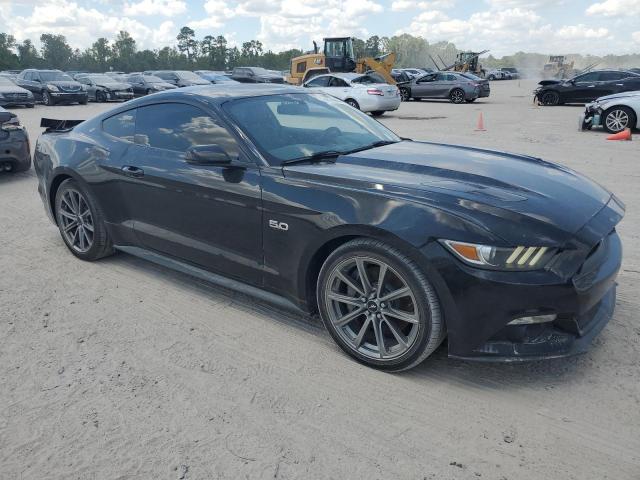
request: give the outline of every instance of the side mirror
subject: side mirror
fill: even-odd
[[[5,111],[0,111],[0,124],[7,122],[13,118],[13,114],[11,112]]]
[[[185,157],[186,162],[195,165],[209,165],[213,166],[218,165],[229,165],[233,162],[231,158],[218,144],[213,144],[209,145],[205,145],[193,147],[187,150]]]

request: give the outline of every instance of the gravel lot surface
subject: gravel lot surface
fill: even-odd
[[[627,215],[619,228],[625,248],[616,314],[587,354],[579,357],[518,365],[472,363],[448,359],[444,346],[417,369],[401,375],[384,374],[357,364],[340,351],[316,320],[300,318],[251,299],[122,254],[94,263],[82,263],[67,251],[56,228],[47,219],[36,190],[35,172],[0,176],[0,478],[7,479],[439,479],[640,479],[640,250],[635,245],[640,236],[640,142],[606,142],[603,132],[578,132],[576,120],[583,107],[534,108],[530,99],[534,81],[492,82],[492,96],[469,105],[455,105],[442,101],[405,103],[381,120],[403,136],[533,154],[567,165],[601,182],[627,203]],[[111,106],[89,105],[15,109],[36,143],[40,117],[86,118]],[[483,112],[487,132],[474,132],[479,112]]]

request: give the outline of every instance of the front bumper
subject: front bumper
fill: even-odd
[[[0,97],[0,106],[4,107],[9,106],[19,106],[24,105],[22,106],[34,105],[35,101],[33,96],[29,97],[19,98],[8,97],[2,96],[4,97]]]
[[[619,236],[612,227],[621,219],[606,207],[583,230],[592,240],[596,230],[609,228],[608,233],[603,233],[600,241],[592,241],[589,245],[596,246],[585,251],[582,263],[568,271],[565,278],[551,271],[509,272],[491,271],[470,267],[457,260],[436,241],[425,246],[424,253],[435,268],[442,282],[437,282],[436,287],[444,309],[449,341],[449,357],[489,361],[520,361],[562,357],[584,352],[611,318],[615,304],[617,274],[621,264],[622,248]],[[508,325],[517,317],[556,314],[556,320],[546,323],[523,325]]]
[[[124,100],[124,101],[132,99],[134,95],[132,91],[131,92],[127,91],[108,91],[110,92],[106,92],[107,101],[108,100]]]
[[[84,102],[88,101],[88,96],[87,92],[84,91],[80,92],[76,92],[72,93],[66,92],[49,92],[52,98],[55,103],[65,103]]]

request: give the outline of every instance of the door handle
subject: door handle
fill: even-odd
[[[121,168],[125,175],[137,178],[143,177],[144,173],[143,169],[134,166],[130,166],[126,165]]]

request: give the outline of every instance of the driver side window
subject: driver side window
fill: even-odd
[[[435,80],[436,76],[436,74],[431,74],[420,78],[418,81],[418,83],[423,83],[432,82]]]
[[[317,77],[309,81],[306,85],[309,87],[327,87],[331,78],[332,77],[324,76],[320,76],[322,77]]]
[[[579,83],[598,81],[599,77],[599,73],[595,72],[591,72],[585,74],[578,77],[577,76],[574,82]]]

